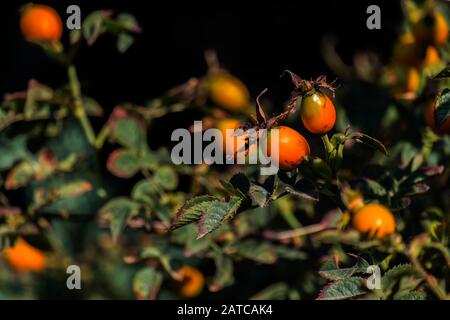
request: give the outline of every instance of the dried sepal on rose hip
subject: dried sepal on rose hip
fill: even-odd
[[[289,115],[289,112],[283,112],[283,113],[268,119],[260,103],[260,97],[268,90],[266,89],[256,98],[256,118],[253,119],[256,124],[253,128],[257,131],[263,129],[267,129],[267,155],[278,160],[279,169],[288,171],[298,167],[307,156],[310,155],[310,147],[308,142],[305,137],[295,130],[287,126],[279,125],[277,124]],[[272,144],[271,139],[274,130],[277,130],[278,134],[278,150],[276,151],[271,148]]]
[[[301,96],[300,114],[301,120],[306,129],[312,133],[317,134],[324,134],[330,131],[334,126],[336,119],[336,112],[334,104],[328,96],[320,90],[325,88],[334,94],[334,88],[332,84],[327,83],[325,76],[321,76],[314,80],[310,81],[302,79],[291,71],[287,70],[284,72],[290,76],[295,87],[288,105],[289,114],[295,111],[296,103]]]

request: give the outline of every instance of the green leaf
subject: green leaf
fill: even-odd
[[[363,279],[359,277],[352,277],[332,282],[324,287],[321,291],[317,299],[318,300],[341,300],[355,297],[368,293],[363,288]]]
[[[25,119],[33,119],[36,114],[40,113],[38,109],[38,101],[47,101],[51,99],[54,94],[52,89],[40,83],[35,80],[30,80],[29,85],[27,92],[27,95],[24,107]],[[42,111],[48,114],[48,110],[39,110]]]
[[[447,65],[445,68],[436,75],[433,78],[433,79],[438,80],[448,78],[450,78],[450,65]]]
[[[173,269],[171,265],[171,260],[170,255],[165,245],[161,246],[162,245],[155,245],[153,246],[146,247],[140,252],[140,257],[144,259],[158,259],[161,264],[166,271],[173,277],[175,278],[176,277],[176,273]]]
[[[278,257],[275,250],[270,243],[266,242],[261,242],[253,240],[247,240],[239,243],[235,246],[238,255],[239,255],[250,260],[265,264],[271,264],[275,263]]]
[[[111,16],[112,12],[104,10],[100,10],[90,13],[84,20],[82,26],[82,32],[84,37],[89,45],[93,44],[101,34],[105,32],[105,22],[107,18]]]
[[[409,274],[412,272],[412,268],[410,264],[399,264],[390,269],[386,272],[385,273],[382,278],[382,290],[387,297],[391,294],[392,290],[402,276]]]
[[[293,186],[289,185],[286,185],[285,190],[290,194],[299,198],[312,201],[319,201],[317,189],[315,187],[312,183],[305,179],[301,179]]]
[[[139,170],[139,159],[135,153],[131,151],[124,149],[119,149],[112,152],[109,157],[107,161],[107,169],[113,174],[118,177],[123,178],[129,178],[135,175]]]
[[[143,248],[140,254],[140,257],[144,259],[151,259],[160,258],[162,254],[160,248],[159,248],[155,246],[152,246]]]
[[[444,171],[445,167],[441,165],[437,166],[427,167],[422,167],[413,172],[409,172],[405,173],[404,177],[403,177],[399,187],[403,190],[409,191],[410,187],[413,185],[421,183],[427,180],[431,177],[442,174]]]
[[[424,292],[415,290],[409,292],[403,293],[395,297],[395,300],[425,300],[426,296],[426,295]]]
[[[393,296],[394,300],[406,293],[407,293],[417,289],[424,279],[418,278],[416,274],[409,274],[411,275],[406,275],[400,278],[398,282],[398,284],[395,288],[396,292]]]
[[[317,175],[326,180],[330,180],[331,179],[333,174],[332,170],[328,164],[322,159],[318,157],[310,156],[308,156],[305,161],[305,165],[309,167],[312,172]]]
[[[77,197],[83,194],[91,191],[93,187],[92,185],[89,181],[85,180],[77,180],[79,181],[74,181],[63,185],[57,188],[54,192],[57,198],[72,198]]]
[[[355,268],[339,268],[337,267],[332,259],[328,259],[322,266],[319,272],[320,276],[332,281],[346,279],[352,276],[355,272]]]
[[[152,208],[155,208],[159,200],[158,195],[158,188],[154,183],[153,179],[145,179],[138,182],[133,188],[131,194],[131,199],[144,203]]]
[[[155,171],[154,176],[154,181],[162,187],[167,190],[175,190],[178,184],[178,177],[175,171],[172,167],[168,166],[162,166]]]
[[[436,103],[435,115],[437,127],[441,127],[444,123],[450,116],[450,89],[446,88],[445,88],[439,96]]]
[[[218,248],[213,251],[213,256],[216,268],[216,270],[212,281],[208,288],[212,292],[216,292],[222,289],[227,286],[234,284],[233,265],[233,261],[229,257],[222,253]]]
[[[234,188],[241,191],[242,194],[247,194],[247,193],[249,190],[250,186],[250,182],[247,176],[242,173],[239,173],[235,175],[229,181]]]
[[[161,285],[163,278],[162,274],[154,269],[155,268],[147,267],[146,268],[139,270],[136,274],[133,280],[133,290],[137,298],[141,300],[146,299],[156,299],[157,294]]]
[[[193,223],[182,228],[174,230],[171,234],[171,239],[174,243],[179,245],[184,246],[184,254],[187,258],[195,255],[208,249],[213,242],[213,238],[212,235],[200,239],[196,239],[196,235],[197,229]]]
[[[78,30],[74,29],[76,30],[71,30],[69,34],[69,41],[71,45],[73,45],[78,42],[81,38],[82,34],[81,30]]]
[[[186,256],[193,256],[199,253],[207,250],[213,242],[213,238],[211,234],[210,236],[206,236],[200,239],[196,239],[196,237],[191,237],[186,241],[185,246],[185,251],[184,251]]]
[[[234,216],[243,200],[242,198],[238,197],[233,197],[229,202],[217,201],[212,202],[207,208],[205,212],[200,219],[198,226],[198,231],[197,238],[199,239],[218,228],[221,224],[230,219]]]
[[[86,109],[86,113],[90,116],[96,116],[98,117],[103,115],[103,109],[97,101],[90,97],[83,96],[82,99],[83,103],[83,107]]]
[[[171,225],[170,229],[172,230],[181,227],[190,223],[195,222],[199,220],[201,216],[212,203],[218,201],[218,198],[208,195],[204,195],[202,196],[195,197],[185,202],[185,203],[178,211]]]
[[[270,198],[270,194],[264,187],[251,183],[249,191],[249,195],[252,201],[252,204],[256,205],[260,207],[266,207],[269,203]]]
[[[278,282],[280,283],[275,283],[269,286],[251,297],[250,300],[281,300],[286,299],[287,296],[289,291],[289,288],[287,284],[282,282]]]
[[[376,181],[368,178],[364,178],[364,180],[366,184],[367,189],[374,195],[382,197],[383,196],[385,196],[387,191],[386,190],[383,186]]]
[[[351,277],[357,273],[365,273],[370,264],[364,259],[358,256],[356,263],[352,267],[346,268],[339,268],[335,263],[333,259],[328,259],[322,266],[319,272],[320,275],[325,278],[332,281],[337,280],[341,280],[346,279]]]
[[[112,137],[120,144],[125,147],[138,151],[142,149],[146,143],[146,133],[144,125],[137,120],[131,117],[121,117],[116,120],[112,128]]]
[[[120,197],[112,199],[108,202],[99,210],[100,218],[104,221],[109,221],[112,235],[114,241],[116,241],[118,237],[124,228],[129,217],[137,215],[139,212],[141,207],[139,203],[133,201],[125,197]]]
[[[126,13],[121,13],[117,15],[116,21],[124,30],[132,32],[139,32],[142,30],[141,29],[136,19],[133,15]]]
[[[120,234],[123,230],[124,229],[128,219],[129,213],[125,208],[116,211],[113,216],[110,223],[111,234],[114,242],[116,242]]]
[[[279,258],[289,260],[306,260],[307,258],[307,254],[299,249],[293,248],[288,247],[280,245],[276,245],[278,246],[273,246],[278,257]]]
[[[117,39],[117,50],[121,53],[125,53],[134,42],[134,37],[131,35],[125,32],[120,32]]]
[[[239,189],[237,188],[229,181],[221,179],[220,182],[226,191],[232,195],[238,196],[244,198],[246,197],[244,193]]]
[[[34,178],[35,171],[32,163],[28,161],[22,161],[13,168],[9,173],[6,179],[5,186],[6,190],[12,190],[17,189],[24,186]]]
[[[376,139],[370,136],[360,132],[358,132],[352,134],[351,138],[358,142],[365,144],[379,151],[385,155],[387,156],[388,152],[386,148],[383,144],[383,143]]]
[[[15,163],[20,160],[25,160],[28,156],[28,152],[26,144],[27,144],[27,139],[26,135],[18,135],[13,138],[9,139],[2,136],[0,139],[0,171],[8,169]]]

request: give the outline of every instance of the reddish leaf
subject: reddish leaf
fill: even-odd
[[[135,154],[130,151],[123,149],[118,149],[111,153],[107,161],[107,169],[113,174],[118,177],[123,178],[129,178],[136,174],[139,169],[139,160]]]

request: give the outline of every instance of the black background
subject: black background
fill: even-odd
[[[83,49],[76,60],[85,93],[94,97],[108,110],[120,102],[142,103],[193,76],[201,76],[207,69],[202,55],[207,48],[215,49],[222,64],[248,84],[254,98],[265,86],[270,88],[271,98],[280,103],[286,98],[283,83],[278,76],[286,67],[306,78],[331,73],[323,61],[319,50],[322,37],[327,33],[335,35],[339,40],[338,49],[345,59],[349,59],[356,49],[370,49],[378,52],[386,60],[400,28],[401,14],[400,1],[367,1],[363,0],[343,1],[273,1],[269,2],[241,1],[129,1],[65,1],[41,1],[54,6],[64,19],[68,16],[64,11],[69,4],[79,4],[83,17],[93,10],[104,9],[131,12],[139,21],[144,33],[137,36],[135,44],[124,54],[118,54],[112,36],[104,36],[92,47]],[[18,8],[27,1],[4,1],[1,11],[0,94],[25,89],[30,78],[54,86],[60,85],[66,81],[65,70],[50,60],[38,47],[23,40],[20,33]],[[370,30],[366,28],[367,8],[371,3],[381,6],[382,30]],[[63,40],[67,43],[67,31]]]

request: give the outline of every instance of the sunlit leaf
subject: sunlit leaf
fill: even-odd
[[[363,288],[363,279],[358,277],[352,277],[336,281],[330,283],[323,288],[320,293],[317,299],[320,300],[339,300],[351,298],[359,296],[368,293]]]
[[[136,154],[131,151],[123,149],[119,149],[112,152],[109,157],[107,161],[107,169],[113,174],[118,177],[123,178],[130,178],[138,172],[140,163],[139,164],[139,159]]]
[[[213,202],[207,207],[206,211],[202,216],[199,222],[198,229],[198,233],[197,238],[201,238],[218,228],[222,223],[229,219],[233,217],[242,202],[242,198],[234,197],[229,202],[217,201]]]
[[[172,221],[171,228],[172,230],[183,226],[190,223],[198,221],[203,213],[205,213],[207,208],[213,203],[219,201],[219,199],[213,196],[207,195],[195,197],[185,202],[185,203],[178,211],[173,222]]]

